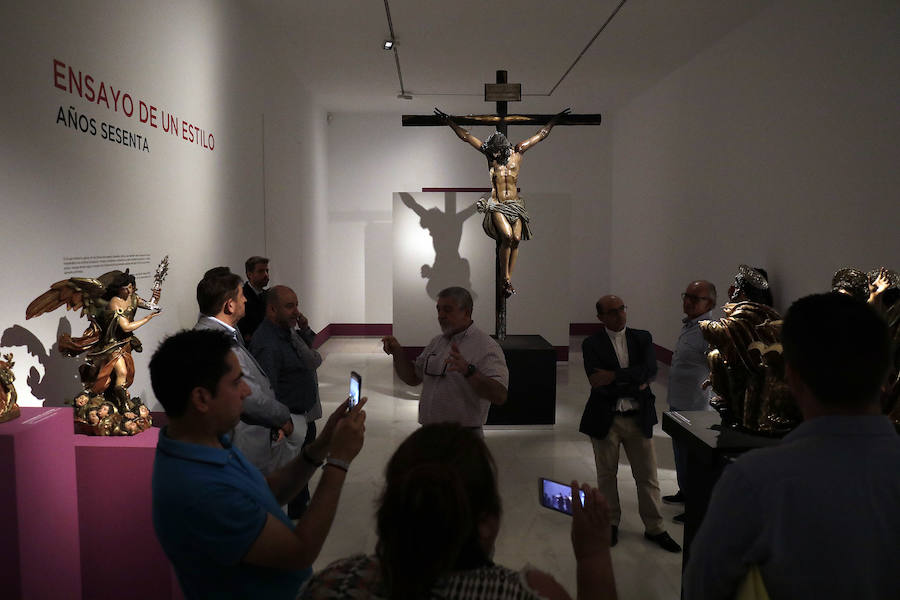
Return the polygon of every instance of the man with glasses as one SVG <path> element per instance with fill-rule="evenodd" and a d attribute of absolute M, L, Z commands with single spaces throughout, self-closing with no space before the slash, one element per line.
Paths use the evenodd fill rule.
<path fill-rule="evenodd" d="M 591 393 L 583 413 L 579 430 L 589 436 L 593 445 L 599 488 L 610 504 L 611 546 L 617 545 L 621 510 L 617 487 L 619 447 L 624 446 L 637 488 L 639 512 L 645 528 L 644 537 L 670 552 L 681 552 L 681 547 L 665 531 L 659 506 L 660 498 L 655 451 L 652 442 L 653 425 L 658 421 L 655 409 L 655 398 L 649 385 L 658 372 L 651 333 L 626 327 L 626 307 L 622 299 L 614 295 L 606 295 L 596 302 L 598 317 L 606 330 L 586 338 L 582 345 L 585 370 L 591 386 Z"/>
<path fill-rule="evenodd" d="M 438 320 L 442 333 L 434 338 L 414 361 L 407 358 L 402 346 L 394 336 L 385 336 L 382 340 L 385 353 L 392 356 L 395 371 L 400 379 L 411 386 L 423 385 L 419 406 L 419 423 L 423 425 L 442 422 L 455 422 L 481 432 L 491 404 L 502 404 L 506 401 L 509 376 L 504 354 L 498 343 L 474 325 L 472 318 L 473 302 L 470 293 L 463 287 L 450 287 L 439 292 L 436 305 Z"/>
<path fill-rule="evenodd" d="M 709 410 L 710 393 L 700 387 L 710 374 L 707 360 L 708 344 L 703 338 L 698 322 L 711 319 L 711 312 L 716 304 L 716 288 L 710 281 L 698 280 L 690 283 L 682 294 L 684 318 L 683 325 L 676 344 L 669 373 L 668 400 L 669 409 L 673 411 L 686 411 Z M 683 443 L 672 439 L 677 479 L 679 489 L 676 494 L 663 496 L 662 501 L 671 504 L 683 504 L 687 479 L 686 472 L 687 450 Z M 682 513 L 674 517 L 675 522 L 684 523 L 685 515 Z"/>

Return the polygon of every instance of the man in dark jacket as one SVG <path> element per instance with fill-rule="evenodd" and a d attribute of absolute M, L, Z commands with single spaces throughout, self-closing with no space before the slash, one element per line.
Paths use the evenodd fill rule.
<path fill-rule="evenodd" d="M 655 451 L 652 442 L 652 429 L 657 420 L 653 394 L 649 385 L 658 371 L 651 335 L 648 331 L 626 328 L 626 307 L 619 297 L 607 294 L 596 303 L 598 318 L 605 326 L 605 331 L 587 337 L 582 345 L 585 370 L 592 389 L 578 430 L 590 436 L 594 451 L 599 488 L 609 503 L 612 528 L 612 545 L 616 545 L 621 512 L 617 487 L 617 475 L 620 446 L 624 446 L 637 488 L 640 515 L 645 527 L 644 537 L 670 552 L 680 552 L 681 548 L 665 531 L 659 507 L 660 498 Z"/>
<path fill-rule="evenodd" d="M 265 288 L 269 282 L 269 259 L 261 256 L 252 256 L 245 261 L 245 269 L 247 280 L 243 286 L 243 293 L 246 300 L 245 314 L 238 323 L 238 328 L 243 336 L 245 343 L 249 345 L 252 335 L 265 317 L 265 298 L 267 290 Z"/>

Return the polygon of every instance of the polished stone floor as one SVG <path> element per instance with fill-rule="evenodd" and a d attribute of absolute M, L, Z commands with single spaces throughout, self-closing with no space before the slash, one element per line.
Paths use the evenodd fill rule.
<path fill-rule="evenodd" d="M 591 447 L 586 436 L 576 431 L 589 388 L 584 372 L 580 347 L 582 338 L 572 338 L 569 363 L 558 363 L 556 426 L 537 429 L 487 429 L 485 438 L 497 462 L 504 511 L 494 561 L 516 569 L 528 563 L 553 575 L 575 596 L 575 563 L 570 544 L 570 517 L 538 506 L 537 499 L 537 478 L 541 476 L 563 481 L 575 479 L 597 484 Z M 329 414 L 347 394 L 349 372 L 354 369 L 362 375 L 363 395 L 368 396 L 365 446 L 351 467 L 333 527 L 314 568 L 318 570 L 334 560 L 357 552 L 373 552 L 375 542 L 374 509 L 383 479 L 383 468 L 400 441 L 417 427 L 418 388 L 409 388 L 393 375 L 390 358 L 383 353 L 378 338 L 332 338 L 319 349 L 325 359 L 318 372 L 324 411 Z M 612 552 L 616 581 L 620 599 L 671 599 L 679 597 L 681 554 L 670 554 L 643 538 L 643 527 L 638 514 L 635 486 L 623 451 L 618 478 L 622 509 L 619 542 Z M 657 427 L 654 436 L 662 495 L 674 493 L 676 488 L 670 438 Z M 671 521 L 680 507 L 661 505 L 670 535 L 681 544 L 683 527 Z M 663 365 L 653 387 L 660 413 L 666 397 L 667 369 Z"/>

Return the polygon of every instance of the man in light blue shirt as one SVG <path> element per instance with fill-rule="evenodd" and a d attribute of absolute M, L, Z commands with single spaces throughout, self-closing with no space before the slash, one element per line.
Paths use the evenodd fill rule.
<path fill-rule="evenodd" d="M 709 410 L 710 394 L 700 386 L 709 376 L 707 358 L 708 344 L 703 338 L 699 325 L 700 321 L 711 319 L 711 310 L 716 306 L 716 288 L 710 281 L 698 280 L 690 283 L 682 295 L 684 315 L 683 326 L 678 338 L 669 372 L 668 395 L 667 399 L 670 411 L 683 411 Z M 687 482 L 686 469 L 687 451 L 683 443 L 673 439 L 673 450 L 679 491 L 675 494 L 662 497 L 663 501 L 672 504 L 684 502 L 684 492 Z M 677 522 L 684 523 L 684 513 L 673 518 Z"/>
<path fill-rule="evenodd" d="M 294 599 L 318 556 L 336 514 L 338 502 L 351 462 L 359 452 L 364 441 L 365 398 L 349 412 L 346 401 L 330 416 L 319 437 L 305 448 L 301 456 L 265 477 L 232 443 L 229 433 L 240 419 L 250 391 L 233 345 L 233 337 L 220 330 L 198 329 L 179 333 L 164 340 L 150 362 L 151 384 L 170 421 L 160 432 L 154 464 L 152 487 L 153 525 L 162 548 L 173 565 L 186 599 L 237 598 Z M 324 462 L 316 493 L 306 514 L 295 525 L 279 507 L 301 489 Z"/>

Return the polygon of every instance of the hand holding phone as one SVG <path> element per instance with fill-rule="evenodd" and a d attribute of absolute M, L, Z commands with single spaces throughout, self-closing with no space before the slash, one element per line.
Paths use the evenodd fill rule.
<path fill-rule="evenodd" d="M 544 478 L 538 478 L 538 497 L 540 505 L 545 507 L 571 516 L 573 513 L 571 485 Z M 584 506 L 585 494 L 583 490 L 579 490 L 579 499 L 581 506 Z"/>
<path fill-rule="evenodd" d="M 359 403 L 361 388 L 361 375 L 354 371 L 351 371 L 349 383 L 349 398 L 350 400 L 348 408 L 353 408 Z"/>

